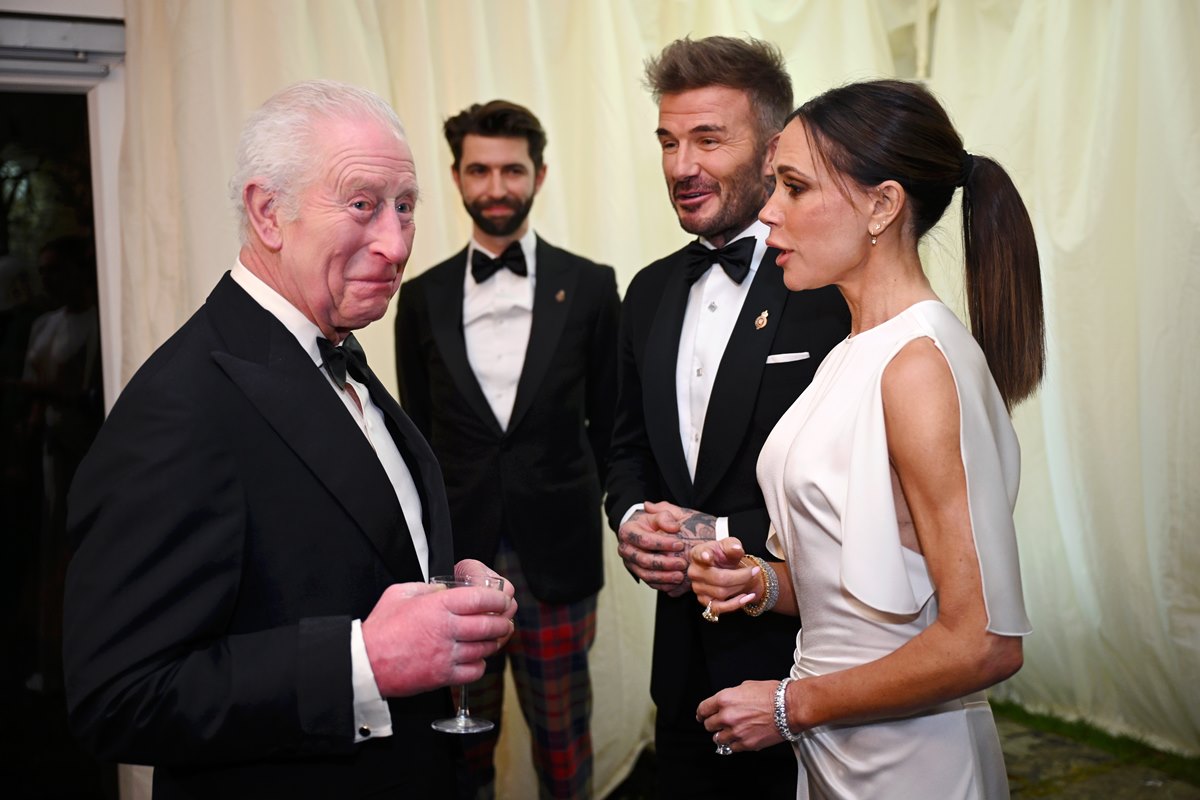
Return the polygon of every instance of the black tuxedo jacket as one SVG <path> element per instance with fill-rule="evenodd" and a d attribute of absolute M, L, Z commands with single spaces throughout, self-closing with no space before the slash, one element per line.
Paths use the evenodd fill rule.
<path fill-rule="evenodd" d="M 648 266 L 636 275 L 627 290 L 621 313 L 617 412 L 607 485 L 606 508 L 614 531 L 629 508 L 638 502 L 664 500 L 729 519 L 731 535 L 740 538 L 748 553 L 770 558 L 764 546 L 770 522 L 756 477 L 756 462 L 762 446 L 775 423 L 810 382 L 820 361 L 849 331 L 849 313 L 835 287 L 793 294 L 784 287 L 775 249 L 768 249 L 755 275 L 724 352 L 708 404 L 694 481 L 690 478 L 680 437 L 676 388 L 676 359 L 688 294 L 683 249 Z M 785 678 L 792 663 L 797 621 L 772 614 L 753 619 L 743 614 L 723 615 L 719 624 L 703 622 L 694 594 L 674 598 L 658 593 L 651 691 L 660 713 L 672 719 L 695 716 L 694 697 L 685 696 L 685 687 L 704 684 L 687 678 L 702 663 L 714 688 L 724 688 L 744 681 Z M 768 356 L 807 353 L 800 359 L 767 364 Z"/>
<path fill-rule="evenodd" d="M 602 587 L 601 491 L 611 432 L 615 389 L 616 335 L 619 305 L 614 271 L 551 245 L 538 237 L 536 247 L 536 283 L 530 337 L 507 431 L 501 429 L 468 362 L 462 324 L 463 288 L 467 265 L 466 249 L 405 284 L 400 291 L 396 321 L 397 361 L 401 402 L 431 444 L 444 471 L 457 555 L 493 562 L 502 533 L 515 549 L 533 594 L 544 603 L 568 603 L 595 593 Z"/>
<path fill-rule="evenodd" d="M 155 765 L 154 798 L 439 796 L 453 787 L 452 738 L 430 730 L 430 721 L 451 709 L 446 690 L 390 701 L 394 735 L 354 745 L 350 644 L 351 619 L 365 619 L 388 584 L 423 579 L 395 491 L 368 443 L 325 378 L 288 330 L 225 275 L 201 309 L 147 361 L 125 389 L 76 475 L 69 501 L 70 529 L 82 539 L 67 578 L 64 657 L 71 727 L 100 758 Z M 448 513 L 438 465 L 421 435 L 373 376 L 368 391 L 381 410 L 421 493 L 431 573 L 449 573 L 453 564 Z"/>

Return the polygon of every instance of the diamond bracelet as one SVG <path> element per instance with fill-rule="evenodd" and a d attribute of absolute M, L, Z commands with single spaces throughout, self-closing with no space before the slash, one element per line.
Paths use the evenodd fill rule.
<path fill-rule="evenodd" d="M 788 725 L 786 709 L 786 688 L 793 678 L 787 677 L 780 681 L 775 692 L 774 703 L 774 721 L 779 731 L 786 741 L 795 742 L 801 738 L 801 734 L 792 733 Z"/>

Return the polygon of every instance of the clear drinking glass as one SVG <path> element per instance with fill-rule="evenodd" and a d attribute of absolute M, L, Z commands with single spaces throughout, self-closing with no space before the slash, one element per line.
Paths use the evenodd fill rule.
<path fill-rule="evenodd" d="M 467 684 L 462 684 L 459 688 L 459 702 L 455 717 L 435 720 L 431 724 L 433 729 L 442 732 L 460 734 L 485 732 L 496 727 L 494 722 L 471 716 L 468 705 Z M 505 584 L 504 579 L 499 577 L 476 575 L 457 576 L 432 576 L 428 583 L 446 586 L 449 589 L 469 587 L 484 587 L 503 591 Z"/>

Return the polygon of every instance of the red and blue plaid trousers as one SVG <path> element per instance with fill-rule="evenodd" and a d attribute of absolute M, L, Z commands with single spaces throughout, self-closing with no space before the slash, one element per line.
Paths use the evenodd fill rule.
<path fill-rule="evenodd" d="M 529 589 L 515 552 L 506 541 L 502 541 L 492 568 L 512 583 L 518 605 L 514 634 L 505 649 L 489 660 L 484 678 L 468 686 L 471 715 L 495 721 L 498 726 L 490 732 L 466 737 L 463 743 L 468 766 L 476 788 L 476 797 L 494 797 L 494 751 L 499 736 L 504 687 L 503 676 L 506 660 L 510 662 L 522 714 L 530 729 L 533 761 L 538 777 L 540 799 L 591 798 L 593 757 L 590 730 L 592 695 L 588 666 L 588 652 L 595 638 L 596 595 L 569 604 L 547 604 L 538 601 Z"/>

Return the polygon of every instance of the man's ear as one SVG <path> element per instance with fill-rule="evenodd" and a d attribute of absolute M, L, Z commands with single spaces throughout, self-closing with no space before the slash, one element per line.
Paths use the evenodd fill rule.
<path fill-rule="evenodd" d="M 781 133 L 777 133 L 769 139 L 767 145 L 763 163 L 763 175 L 768 177 L 773 176 L 774 172 L 773 163 Z"/>
<path fill-rule="evenodd" d="M 461 177 L 458 168 L 451 166 L 450 170 L 452 179 L 461 196 L 462 191 L 461 184 Z"/>
<path fill-rule="evenodd" d="M 543 163 L 541 167 L 535 172 L 535 181 L 534 192 L 537 193 L 541 188 L 547 173 L 548 165 Z"/>
<path fill-rule="evenodd" d="M 243 187 L 242 197 L 250 226 L 256 235 L 269 250 L 278 251 L 282 246 L 282 239 L 278 205 L 276 201 L 276 193 L 272 192 L 252 180 Z"/>

